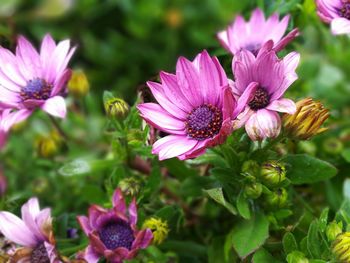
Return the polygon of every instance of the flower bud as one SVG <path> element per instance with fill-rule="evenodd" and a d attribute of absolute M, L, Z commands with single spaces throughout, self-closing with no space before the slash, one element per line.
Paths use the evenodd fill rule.
<path fill-rule="evenodd" d="M 329 241 L 334 241 L 338 235 L 342 233 L 342 231 L 343 225 L 341 221 L 338 223 L 335 221 L 333 221 L 327 226 L 326 231 L 326 235 Z"/>
<path fill-rule="evenodd" d="M 260 171 L 260 169 L 259 165 L 256 161 L 252 160 L 247 160 L 249 161 L 245 161 L 242 166 L 242 173 L 249 174 L 247 175 L 255 176 L 255 177 L 259 175 Z"/>
<path fill-rule="evenodd" d="M 45 158 L 51 158 L 55 156 L 59 151 L 61 146 L 61 139 L 57 132 L 53 131 L 47 136 L 40 136 L 36 139 L 35 144 L 38 156 Z"/>
<path fill-rule="evenodd" d="M 278 185 L 286 179 L 286 173 L 285 166 L 282 164 L 276 161 L 268 161 L 263 164 L 261 168 L 260 176 L 261 176 L 263 182 L 268 186 L 273 187 Z"/>
<path fill-rule="evenodd" d="M 144 223 L 142 228 L 145 229 L 151 229 L 151 230 L 153 234 L 153 243 L 157 245 L 161 244 L 167 237 L 169 232 L 169 228 L 167 222 L 157 218 L 152 217 L 152 218 L 147 219 Z"/>
<path fill-rule="evenodd" d="M 182 23 L 183 18 L 182 15 L 181 11 L 177 9 L 169 9 L 165 14 L 165 19 L 168 25 L 172 28 L 178 28 Z"/>
<path fill-rule="evenodd" d="M 323 150 L 327 153 L 333 155 L 337 155 L 341 153 L 344 147 L 342 142 L 338 139 L 334 137 L 333 137 L 326 139 L 323 143 Z"/>
<path fill-rule="evenodd" d="M 288 194 L 286 190 L 287 189 L 281 188 L 276 191 L 268 194 L 266 198 L 266 201 L 269 206 L 275 208 L 281 208 L 286 206 L 288 198 Z"/>
<path fill-rule="evenodd" d="M 310 98 L 306 98 L 297 102 L 296 105 L 297 109 L 295 113 L 291 115 L 287 114 L 284 114 L 282 119 L 284 128 L 287 135 L 292 138 L 301 140 L 305 140 L 310 138 L 328 129 L 329 128 L 321 128 L 321 125 L 328 119 L 329 115 L 329 110 L 324 108 L 324 107 L 319 101 L 314 101 Z"/>
<path fill-rule="evenodd" d="M 137 179 L 132 177 L 128 177 L 120 181 L 118 185 L 122 192 L 126 195 L 132 196 L 136 196 L 139 192 L 141 187 L 140 185 L 140 181 Z"/>
<path fill-rule="evenodd" d="M 117 119 L 118 120 L 123 120 L 128 116 L 129 112 L 129 105 L 123 100 L 119 98 L 111 98 L 106 101 L 104 106 L 105 108 L 106 114 L 111 118 Z"/>
<path fill-rule="evenodd" d="M 261 195 L 262 191 L 262 184 L 258 183 L 251 183 L 253 184 L 246 185 L 244 189 L 244 193 L 246 197 L 253 199 L 257 199 Z"/>
<path fill-rule="evenodd" d="M 76 98 L 81 98 L 85 96 L 89 91 L 90 87 L 89 82 L 83 70 L 76 70 L 74 71 L 73 72 L 71 78 L 68 83 L 68 89 L 69 93 L 73 95 Z"/>
<path fill-rule="evenodd" d="M 346 233 L 339 234 L 336 238 L 332 245 L 332 251 L 334 255 L 338 260 L 338 262 L 350 262 L 350 232 L 344 232 Z"/>

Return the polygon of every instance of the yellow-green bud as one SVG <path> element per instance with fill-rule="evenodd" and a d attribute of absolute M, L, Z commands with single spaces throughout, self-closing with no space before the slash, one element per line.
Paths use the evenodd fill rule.
<path fill-rule="evenodd" d="M 248 174 L 256 177 L 257 176 L 259 175 L 260 169 L 259 165 L 256 161 L 252 160 L 247 160 L 249 161 L 245 161 L 242 166 L 242 173 Z"/>
<path fill-rule="evenodd" d="M 334 255 L 338 260 L 338 262 L 350 262 L 350 232 L 344 232 L 346 233 L 339 234 L 336 238 L 332 245 L 332 251 Z"/>
<path fill-rule="evenodd" d="M 74 71 L 73 72 L 71 78 L 68 83 L 68 89 L 69 93 L 73 95 L 74 97 L 79 98 L 84 97 L 89 91 L 90 87 L 89 82 L 83 70 L 76 70 Z"/>
<path fill-rule="evenodd" d="M 261 168 L 261 172 L 260 173 L 262 181 L 268 186 L 273 187 L 278 185 L 286 179 L 286 173 L 285 166 L 282 164 L 276 161 L 268 161 L 263 164 Z"/>
<path fill-rule="evenodd" d="M 270 193 L 266 196 L 266 201 L 269 206 L 275 208 L 281 208 L 286 206 L 288 198 L 288 194 L 286 190 L 287 189 L 281 188 L 274 192 Z"/>
<path fill-rule="evenodd" d="M 126 178 L 120 181 L 118 185 L 119 187 L 125 195 L 134 196 L 135 196 L 139 193 L 140 189 L 140 182 L 138 179 L 131 177 L 127 178 Z"/>
<path fill-rule="evenodd" d="M 105 108 L 106 114 L 111 118 L 113 118 L 119 120 L 123 120 L 128 116 L 129 112 L 130 111 L 129 106 L 123 99 L 117 98 L 111 98 L 106 101 L 104 106 Z"/>
<path fill-rule="evenodd" d="M 147 219 L 144 223 L 142 228 L 144 229 L 148 229 L 147 228 L 151 230 L 153 234 L 153 243 L 157 245 L 161 244 L 167 237 L 169 232 L 169 228 L 167 222 L 157 218 L 152 217 L 152 218 Z"/>
<path fill-rule="evenodd" d="M 253 183 L 245 186 L 244 191 L 245 196 L 249 198 L 256 199 L 261 196 L 262 190 L 262 184 L 258 183 Z"/>
<path fill-rule="evenodd" d="M 61 140 L 57 132 L 53 132 L 48 136 L 40 136 L 36 139 L 35 143 L 36 151 L 38 155 L 39 156 L 45 158 L 51 158 L 53 157 L 59 152 L 61 144 Z"/>
<path fill-rule="evenodd" d="M 309 263 L 309 261 L 302 252 L 298 251 L 294 251 L 290 253 L 287 256 L 287 261 L 290 263 Z"/>
<path fill-rule="evenodd" d="M 334 241 L 338 235 L 342 233 L 342 231 L 343 225 L 341 221 L 338 223 L 335 221 L 333 221 L 327 226 L 326 231 L 326 235 L 329 241 Z"/>
<path fill-rule="evenodd" d="M 326 153 L 334 155 L 337 155 L 341 153 L 343 149 L 343 143 L 338 139 L 334 137 L 333 137 L 326 139 L 323 143 L 323 148 Z"/>

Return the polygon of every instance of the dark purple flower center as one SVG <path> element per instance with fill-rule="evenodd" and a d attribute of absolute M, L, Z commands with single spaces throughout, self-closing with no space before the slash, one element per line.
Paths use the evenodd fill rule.
<path fill-rule="evenodd" d="M 33 249 L 30 259 L 31 259 L 30 262 L 33 263 L 50 263 L 50 259 L 49 257 L 45 246 L 44 243 L 41 243 Z"/>
<path fill-rule="evenodd" d="M 339 14 L 342 18 L 343 17 L 347 19 L 350 19 L 350 1 L 346 0 L 343 0 L 343 7 L 339 10 Z"/>
<path fill-rule="evenodd" d="M 45 100 L 49 98 L 51 93 L 52 87 L 53 86 L 49 84 L 44 80 L 39 78 L 35 78 L 35 79 L 29 81 L 26 86 L 21 89 L 21 93 L 20 94 L 23 100 L 33 99 L 38 100 Z"/>
<path fill-rule="evenodd" d="M 186 125 L 186 129 L 188 136 L 192 138 L 200 141 L 209 138 L 211 138 L 217 134 L 218 134 L 222 125 L 222 111 L 215 106 L 208 104 L 204 104 L 192 110 L 187 117 Z"/>
<path fill-rule="evenodd" d="M 251 52 L 252 52 L 256 57 L 258 53 L 260 48 L 261 48 L 261 44 L 249 44 L 244 48 L 247 50 Z"/>
<path fill-rule="evenodd" d="M 251 109 L 255 111 L 266 107 L 269 103 L 270 101 L 270 97 L 266 89 L 262 87 L 258 87 L 255 92 L 252 99 L 251 100 L 248 104 L 248 105 Z"/>
<path fill-rule="evenodd" d="M 99 235 L 101 240 L 106 247 L 107 248 L 111 250 L 113 250 L 119 247 L 123 247 L 129 249 L 127 250 L 131 250 L 132 244 L 135 238 L 133 232 L 133 231 L 128 223 L 122 220 L 118 220 L 118 221 L 109 222 L 99 231 Z"/>

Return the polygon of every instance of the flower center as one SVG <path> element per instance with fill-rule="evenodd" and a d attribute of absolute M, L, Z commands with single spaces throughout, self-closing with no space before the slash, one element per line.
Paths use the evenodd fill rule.
<path fill-rule="evenodd" d="M 126 222 L 122 220 L 118 220 L 118 221 L 111 222 L 107 224 L 99 231 L 99 235 L 101 240 L 106 247 L 107 248 L 113 250 L 119 247 L 123 247 L 128 249 L 129 251 L 135 238 L 134 239 L 133 231 L 127 222 Z"/>
<path fill-rule="evenodd" d="M 45 80 L 37 78 L 34 79 L 29 81 L 25 87 L 23 87 L 20 94 L 23 100 L 33 99 L 38 100 L 45 100 L 49 98 L 51 93 L 52 87 L 52 85 L 48 84 Z"/>
<path fill-rule="evenodd" d="M 261 47 L 261 44 L 257 44 L 251 43 L 253 44 L 249 44 L 244 48 L 247 50 L 251 52 L 256 56 L 257 56 L 258 52 Z"/>
<path fill-rule="evenodd" d="M 269 103 L 270 101 L 270 97 L 268 93 L 265 88 L 261 87 L 258 87 L 256 90 L 252 99 L 248 104 L 251 109 L 255 111 L 259 109 L 265 108 Z"/>
<path fill-rule="evenodd" d="M 339 10 L 339 14 L 340 16 L 350 20 L 350 1 L 346 0 L 345 1 L 343 0 L 343 7 Z"/>
<path fill-rule="evenodd" d="M 221 110 L 214 106 L 210 104 L 203 104 L 190 112 L 187 118 L 186 125 L 186 129 L 188 136 L 197 140 L 201 141 L 214 136 L 219 133 L 220 129 L 222 125 L 222 114 Z"/>
<path fill-rule="evenodd" d="M 41 243 L 41 244 L 34 248 L 31 255 L 30 262 L 35 263 L 50 263 L 50 259 L 49 257 L 45 246 L 44 243 Z"/>

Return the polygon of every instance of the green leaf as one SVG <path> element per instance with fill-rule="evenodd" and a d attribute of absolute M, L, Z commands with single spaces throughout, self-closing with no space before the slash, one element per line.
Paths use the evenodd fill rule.
<path fill-rule="evenodd" d="M 238 254 L 242 259 L 246 257 L 261 247 L 265 242 L 268 237 L 268 233 L 269 223 L 264 214 L 257 214 L 249 220 L 245 220 L 241 221 L 233 228 L 232 239 L 233 246 Z"/>
<path fill-rule="evenodd" d="M 288 254 L 295 250 L 298 250 L 298 246 L 296 240 L 294 236 L 291 232 L 287 232 L 283 237 L 282 244 L 283 242 L 283 247 L 285 254 Z"/>
<path fill-rule="evenodd" d="M 334 166 L 327 162 L 305 154 L 298 154 L 294 155 L 288 155 L 283 158 L 283 161 L 289 164 L 287 167 L 287 175 L 293 184 L 299 185 L 301 184 L 314 183 L 325 180 L 332 177 L 336 175 L 337 170 Z"/>
<path fill-rule="evenodd" d="M 229 262 L 225 260 L 224 250 L 224 246 L 222 245 L 225 241 L 225 237 L 216 237 L 218 238 L 213 238 L 208 250 L 208 262 L 211 263 L 224 263 Z"/>
<path fill-rule="evenodd" d="M 263 248 L 260 248 L 259 250 L 255 252 L 253 257 L 252 259 L 252 263 L 276 263 L 280 262 L 271 255 L 268 251 Z"/>
<path fill-rule="evenodd" d="M 298 251 L 294 251 L 290 253 L 287 256 L 287 262 L 290 263 L 308 263 L 308 260 L 302 252 Z"/>
<path fill-rule="evenodd" d="M 318 221 L 320 231 L 323 232 L 325 231 L 328 223 L 328 218 L 329 208 L 325 208 L 322 212 Z"/>
<path fill-rule="evenodd" d="M 350 148 L 347 148 L 343 150 L 341 154 L 346 161 L 350 163 Z"/>
<path fill-rule="evenodd" d="M 319 222 L 316 218 L 316 220 L 312 221 L 309 227 L 309 229 L 307 237 L 307 248 L 312 258 L 317 259 L 324 258 L 322 257 L 328 250 L 327 245 L 325 240 L 322 238 L 322 234 L 320 231 L 319 226 Z"/>
<path fill-rule="evenodd" d="M 232 214 L 236 215 L 237 213 L 237 211 L 234 206 L 226 201 L 224 196 L 222 188 L 215 188 L 207 190 L 202 190 L 206 193 L 214 200 L 218 203 L 222 205 L 229 210 Z"/>
<path fill-rule="evenodd" d="M 236 205 L 239 213 L 242 217 L 246 219 L 250 219 L 251 215 L 250 211 L 249 206 L 248 200 L 244 197 L 243 191 L 242 190 L 238 197 Z"/>

